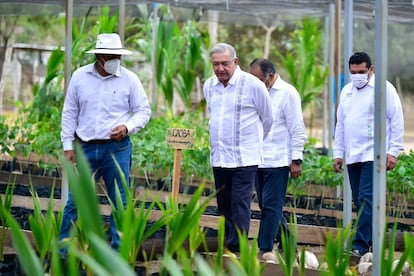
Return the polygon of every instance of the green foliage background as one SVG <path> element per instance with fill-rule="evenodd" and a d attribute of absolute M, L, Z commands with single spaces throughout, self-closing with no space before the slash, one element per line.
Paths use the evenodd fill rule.
<path fill-rule="evenodd" d="M 157 71 L 155 76 L 141 75 L 144 84 L 154 76 L 158 83 L 157 98 L 165 99 L 166 107 L 153 102 L 153 116 L 146 128 L 132 137 L 134 145 L 133 160 L 133 171 L 139 176 L 149 178 L 161 178 L 169 184 L 173 167 L 174 151 L 165 146 L 165 132 L 168 127 L 196 128 L 196 145 L 194 150 L 184 150 L 181 169 L 183 182 L 213 182 L 209 159 L 209 140 L 206 116 L 203 112 L 203 102 L 198 106 L 193 106 L 191 94 L 195 89 L 196 78 L 201 82 L 212 74 L 208 58 L 208 47 L 210 40 L 206 24 L 202 22 L 177 20 L 166 7 L 160 9 L 160 23 L 157 28 L 159 41 L 157 45 L 156 57 Z M 60 119 L 64 96 L 63 85 L 63 66 L 64 52 L 57 48 L 52 54 L 47 63 L 47 73 L 44 82 L 33 86 L 33 100 L 25 106 L 22 102 L 15 103 L 19 110 L 19 116 L 14 124 L 10 124 L 5 117 L 1 117 L 0 138 L 1 151 L 14 156 L 18 153 L 27 155 L 33 152 L 42 157 L 39 162 L 39 166 L 48 166 L 51 157 L 56 162 L 61 157 L 60 126 Z M 322 47 L 322 20 L 305 19 L 295 23 L 280 24 L 272 34 L 272 41 L 279 42 L 270 46 L 270 59 L 275 61 L 283 78 L 293 83 L 300 91 L 304 108 L 314 108 L 315 103 L 321 102 L 320 93 L 326 81 L 327 68 L 323 66 Z M 91 10 L 85 17 L 76 19 L 73 25 L 72 70 L 93 61 L 93 56 L 84 52 L 94 47 L 96 36 L 102 32 L 117 32 L 117 14 L 111 14 L 108 8 L 104 7 L 99 9 L 98 15 Z M 240 59 L 240 66 L 246 70 L 251 60 L 262 55 L 264 35 L 262 27 L 256 26 L 245 26 L 234 24 L 219 29 L 218 40 L 228 42 L 234 45 Z M 311 182 L 317 184 L 334 186 L 342 183 L 341 176 L 332 172 L 332 157 L 320 155 L 315 148 L 316 141 L 310 139 L 305 154 L 303 168 L 303 176 L 291 183 L 295 191 L 300 191 L 304 184 Z M 142 18 L 128 18 L 126 33 L 126 48 L 138 49 L 143 59 L 138 61 L 138 65 L 151 64 L 153 20 L 149 11 L 142 8 Z M 413 158 L 412 154 L 402 156 L 398 169 L 388 173 L 388 184 L 391 189 L 403 192 L 412 191 L 412 175 L 409 165 Z M 24 18 L 24 25 L 34 25 L 28 28 L 28 35 L 47 28 L 46 19 L 35 17 L 31 19 Z M 57 16 L 51 18 L 52 25 L 50 34 L 62 40 L 62 34 L 56 31 L 58 25 L 64 26 L 63 18 Z M 173 115 L 172 108 L 173 99 L 178 96 L 185 105 L 185 111 L 178 115 Z M 123 59 L 127 67 L 137 66 L 136 60 Z M 359 41 L 362 46 L 363 40 L 369 40 L 373 33 L 368 32 Z M 135 68 L 138 74 L 142 74 L 143 68 Z M 398 183 L 408 183 L 403 188 Z M 20 36 L 26 40 L 30 37 Z"/>

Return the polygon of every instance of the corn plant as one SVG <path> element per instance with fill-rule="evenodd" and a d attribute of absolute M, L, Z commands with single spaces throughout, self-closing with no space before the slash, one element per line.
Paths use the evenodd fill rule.
<path fill-rule="evenodd" d="M 6 234 L 8 226 L 7 221 L 7 214 L 11 209 L 13 194 L 14 192 L 15 182 L 9 182 L 7 185 L 6 190 L 4 196 L 0 196 L 0 217 L 2 228 L 1 226 L 0 241 L 0 261 L 4 261 L 4 249 L 6 241 Z"/>
<path fill-rule="evenodd" d="M 322 27 L 321 21 L 307 18 L 305 18 L 297 24 L 297 27 L 291 35 L 291 50 L 284 55 L 276 53 L 281 59 L 283 66 L 286 70 L 290 81 L 294 87 L 296 87 L 301 97 L 303 110 L 310 108 L 310 120 L 309 127 L 312 132 L 314 114 L 315 106 L 321 103 L 320 95 L 326 84 L 326 80 L 328 76 L 328 68 L 324 65 L 323 58 L 321 55 L 323 46 Z"/>
<path fill-rule="evenodd" d="M 212 73 L 209 70 L 208 53 L 209 37 L 208 32 L 202 31 L 192 19 L 184 23 L 180 23 L 173 18 L 170 7 L 163 5 L 158 9 L 160 18 L 157 28 L 155 67 L 156 71 L 154 76 L 158 86 L 161 90 L 163 98 L 166 104 L 167 108 L 171 110 L 174 102 L 174 92 L 178 93 L 187 111 L 192 109 L 192 99 L 191 95 L 194 89 L 196 80 L 201 74 L 201 78 Z M 138 47 L 150 60 L 152 52 L 147 50 L 152 48 L 152 39 L 149 37 L 145 39 L 137 39 Z M 157 106 L 159 95 L 154 103 Z M 156 111 L 160 110 L 156 108 Z"/>
<path fill-rule="evenodd" d="M 290 233 L 285 233 L 285 231 L 282 231 L 281 242 L 283 251 L 282 253 L 276 252 L 276 255 L 278 259 L 281 269 L 285 275 L 289 276 L 293 275 L 295 263 L 296 263 L 297 233 L 297 225 L 296 216 L 292 216 L 290 219 Z"/>
<path fill-rule="evenodd" d="M 8 210 L 2 210 L 3 215 L 11 229 L 11 233 L 17 255 L 24 272 L 28 275 L 45 275 L 45 272 L 42 266 L 42 262 L 36 254 L 30 243 L 24 233 L 21 229 L 18 223 L 11 214 Z"/>
<path fill-rule="evenodd" d="M 143 241 L 149 238 L 160 229 L 166 225 L 176 214 L 174 211 L 167 210 L 164 214 L 147 229 L 151 213 L 156 204 L 159 208 L 162 206 L 159 200 L 155 197 L 147 208 L 146 205 L 145 198 L 136 209 L 137 201 L 133 196 L 134 194 L 134 189 L 129 188 L 126 182 L 126 180 L 116 160 L 114 160 L 117 165 L 119 172 L 121 176 L 121 180 L 125 194 L 126 200 L 126 206 L 124 206 L 118 186 L 119 185 L 115 185 L 116 199 L 116 205 L 111 201 L 108 195 L 109 202 L 111 206 L 113 218 L 117 229 L 120 229 L 121 244 L 119 250 L 122 257 L 131 265 L 135 264 Z"/>
<path fill-rule="evenodd" d="M 256 238 L 255 237 L 250 244 L 246 233 L 241 233 L 243 232 L 238 231 L 239 243 L 240 249 L 240 253 L 239 258 L 235 258 L 234 256 L 230 255 L 229 271 L 230 271 L 231 275 L 243 275 L 247 276 L 252 275 L 262 275 L 266 264 L 262 264 L 257 257 L 258 247 Z"/>
<path fill-rule="evenodd" d="M 414 237 L 409 233 L 404 233 L 404 240 L 405 248 L 403 254 L 406 254 L 406 252 L 408 256 L 407 258 L 409 262 L 411 267 L 414 267 Z"/>
<path fill-rule="evenodd" d="M 134 276 L 136 275 L 133 269 L 129 265 L 118 253 L 114 251 L 106 241 L 97 235 L 93 232 L 88 232 L 88 238 L 90 242 L 91 249 L 94 254 L 90 255 L 83 251 L 75 249 L 74 254 L 85 264 L 93 271 L 94 275 L 121 275 Z"/>
<path fill-rule="evenodd" d="M 225 219 L 224 215 L 219 217 L 217 228 L 218 226 L 217 237 L 217 249 L 214 267 L 215 267 L 215 275 L 219 275 L 219 272 L 222 270 L 223 266 L 223 259 L 222 257 L 224 252 L 225 232 Z"/>
<path fill-rule="evenodd" d="M 51 251 L 51 245 L 57 242 L 58 236 L 60 229 L 63 214 L 62 210 L 59 211 L 56 217 L 54 212 L 53 203 L 55 183 L 53 184 L 52 189 L 48 203 L 47 209 L 45 213 L 43 213 L 39 198 L 36 191 L 30 182 L 30 186 L 34 208 L 34 212 L 29 217 L 29 223 L 35 242 L 36 250 L 42 262 L 43 262 L 49 257 L 48 255 Z"/>
<path fill-rule="evenodd" d="M 173 255 L 177 253 L 181 247 L 182 249 L 185 241 L 188 241 L 192 250 L 194 250 L 201 244 L 201 240 L 205 238 L 203 234 L 197 232 L 203 231 L 199 224 L 200 219 L 209 203 L 209 202 L 215 195 L 215 193 L 210 194 L 205 200 L 201 202 L 201 197 L 204 188 L 204 184 L 201 184 L 192 196 L 187 205 L 178 205 L 178 199 L 171 196 L 166 202 L 166 207 L 161 209 L 162 213 L 167 213 L 168 215 L 171 209 L 177 214 L 167 223 L 166 245 L 164 251 L 166 254 Z"/>
<path fill-rule="evenodd" d="M 325 249 L 325 261 L 327 265 L 328 271 L 322 271 L 321 275 L 348 275 L 349 268 L 350 254 L 351 246 L 349 241 L 352 241 L 354 235 L 356 230 L 355 230 L 350 223 L 347 227 L 343 228 L 338 228 L 335 239 L 331 232 L 327 232 L 326 242 Z"/>
<path fill-rule="evenodd" d="M 305 274 L 305 262 L 306 264 L 305 255 L 305 248 L 301 246 L 299 254 L 297 260 L 298 258 L 298 271 L 300 276 L 306 275 Z"/>
<path fill-rule="evenodd" d="M 414 243 L 409 242 L 409 238 L 405 237 L 406 242 L 403 254 L 400 257 L 398 263 L 394 268 L 393 262 L 394 264 L 395 245 L 397 230 L 397 223 L 394 223 L 390 239 L 388 243 L 389 247 L 387 249 L 387 235 L 384 235 L 383 244 L 381 252 L 381 275 L 387 275 L 396 276 L 401 275 L 402 270 L 405 263 L 408 259 L 410 255 L 414 252 Z"/>

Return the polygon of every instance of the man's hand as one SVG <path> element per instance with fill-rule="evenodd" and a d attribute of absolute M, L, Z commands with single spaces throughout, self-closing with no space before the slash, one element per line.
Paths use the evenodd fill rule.
<path fill-rule="evenodd" d="M 64 150 L 64 155 L 68 161 L 69 161 L 73 164 L 75 164 L 76 163 L 75 154 L 74 150 L 66 150 L 65 152 Z"/>
<path fill-rule="evenodd" d="M 386 159 L 386 169 L 388 170 L 392 170 L 396 165 L 397 161 L 397 157 L 393 156 L 394 155 L 387 154 Z"/>
<path fill-rule="evenodd" d="M 121 126 L 117 126 L 111 129 L 110 137 L 112 140 L 119 141 L 123 139 L 127 136 L 128 132 L 128 130 L 126 126 L 124 125 L 119 125 Z"/>
<path fill-rule="evenodd" d="M 334 161 L 334 171 L 338 173 L 342 173 L 343 159 L 340 158 L 336 158 Z"/>
<path fill-rule="evenodd" d="M 298 178 L 301 174 L 301 165 L 299 164 L 295 164 L 297 163 L 292 162 L 290 166 L 290 173 L 292 178 Z"/>

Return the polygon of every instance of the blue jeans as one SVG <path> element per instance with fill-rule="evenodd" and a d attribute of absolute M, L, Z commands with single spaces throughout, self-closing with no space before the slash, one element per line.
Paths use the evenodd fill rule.
<path fill-rule="evenodd" d="M 115 141 L 103 144 L 90 144 L 82 142 L 80 143 L 84 153 L 91 167 L 92 172 L 95 173 L 94 177 L 97 182 L 101 176 L 103 178 L 108 195 L 112 202 L 116 205 L 115 188 L 115 183 L 118 187 L 122 198 L 123 204 L 125 207 L 126 199 L 125 194 L 121 180 L 121 178 L 113 158 L 116 159 L 125 177 L 127 185 L 129 185 L 129 178 L 131 165 L 132 151 L 132 145 L 128 136 L 126 138 L 120 141 Z M 73 221 L 77 221 L 77 209 L 73 201 L 71 192 L 69 192 L 68 199 L 64 209 L 61 229 L 59 236 L 59 240 L 60 240 L 70 237 L 70 229 Z M 118 249 L 120 244 L 120 240 L 112 215 L 110 216 L 111 245 L 114 249 Z M 66 254 L 65 249 L 61 253 Z"/>
<path fill-rule="evenodd" d="M 286 220 L 283 215 L 283 209 L 287 189 L 289 172 L 289 167 L 281 167 L 279 168 L 259 168 L 257 173 L 255 185 L 258 199 L 259 206 L 261 211 L 261 217 L 258 238 L 258 246 L 261 251 L 264 252 L 272 251 L 274 246 L 276 236 L 280 240 L 281 235 L 279 225 L 282 223 L 283 230 L 288 231 Z"/>
<path fill-rule="evenodd" d="M 213 167 L 213 172 L 215 180 L 215 185 L 217 193 L 217 201 L 218 211 L 220 215 L 224 215 L 225 219 L 225 238 L 226 246 L 231 252 L 239 252 L 239 242 L 237 229 L 247 235 L 249 231 L 251 214 L 251 202 L 253 191 L 255 177 L 257 170 L 257 166 L 249 166 L 247 167 L 229 168 Z"/>
<path fill-rule="evenodd" d="M 357 222 L 357 230 L 352 245 L 352 249 L 358 249 L 362 255 L 368 252 L 372 243 L 372 212 L 373 190 L 373 161 L 368 162 L 356 163 L 347 165 L 352 194 L 353 201 L 356 207 L 357 214 L 359 215 L 359 219 Z"/>

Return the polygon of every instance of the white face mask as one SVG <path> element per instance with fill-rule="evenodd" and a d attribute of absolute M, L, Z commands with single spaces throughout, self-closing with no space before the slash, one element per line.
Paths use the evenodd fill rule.
<path fill-rule="evenodd" d="M 365 87 L 368 82 L 368 73 L 364 74 L 352 74 L 351 73 L 350 78 L 354 86 L 359 89 Z"/>
<path fill-rule="evenodd" d="M 104 70 L 108 73 L 114 75 L 115 75 L 118 70 L 118 69 L 120 65 L 120 60 L 118 59 L 113 59 L 106 61 L 104 64 Z"/>

